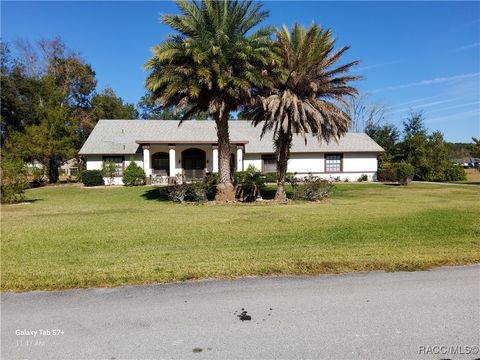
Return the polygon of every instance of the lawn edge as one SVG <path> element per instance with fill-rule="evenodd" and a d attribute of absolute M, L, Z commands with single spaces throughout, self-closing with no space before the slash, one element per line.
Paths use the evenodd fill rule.
<path fill-rule="evenodd" d="M 39 289 L 27 290 L 0 290 L 0 295 L 14 294 L 39 293 L 54 293 L 99 290 L 129 288 L 181 285 L 198 284 L 212 282 L 222 282 L 241 281 L 247 279 L 267 279 L 271 278 L 282 279 L 292 279 L 318 277 L 338 277 L 348 275 L 354 276 L 355 275 L 383 273 L 404 273 L 421 272 L 436 271 L 455 268 L 480 267 L 480 261 L 476 262 L 466 262 L 462 264 L 455 264 L 435 265 L 424 267 L 420 267 L 416 269 L 403 269 L 393 270 L 383 269 L 351 271 L 310 273 L 300 274 L 275 274 L 235 276 L 215 277 L 159 282 L 136 282 L 121 284 L 116 284 L 101 286 L 72 287 Z"/>

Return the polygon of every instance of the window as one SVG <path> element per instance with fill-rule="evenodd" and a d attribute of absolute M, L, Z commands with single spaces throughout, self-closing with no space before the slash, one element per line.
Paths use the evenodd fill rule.
<path fill-rule="evenodd" d="M 263 173 L 264 173 L 276 172 L 276 163 L 275 156 L 273 155 L 264 155 L 262 156 L 263 164 L 263 170 L 262 168 Z"/>
<path fill-rule="evenodd" d="M 104 157 L 103 159 L 104 163 L 108 161 L 116 164 L 116 171 L 115 176 L 122 176 L 123 174 L 123 157 Z"/>
<path fill-rule="evenodd" d="M 329 155 L 325 155 L 325 172 L 341 172 L 342 170 L 342 155 L 340 154 L 327 154 Z"/>

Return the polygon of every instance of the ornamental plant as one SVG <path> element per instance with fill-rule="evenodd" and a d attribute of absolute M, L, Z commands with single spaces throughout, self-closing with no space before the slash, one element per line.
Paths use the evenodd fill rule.
<path fill-rule="evenodd" d="M 122 180 L 124 185 L 127 186 L 137 186 L 144 185 L 146 181 L 146 175 L 144 171 L 141 167 L 137 165 L 135 161 L 131 160 L 129 164 L 125 170 L 124 173 Z"/>

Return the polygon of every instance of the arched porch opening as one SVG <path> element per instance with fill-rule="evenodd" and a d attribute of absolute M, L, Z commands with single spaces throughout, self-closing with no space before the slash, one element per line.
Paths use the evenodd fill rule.
<path fill-rule="evenodd" d="M 169 155 L 168 153 L 164 152 L 158 152 L 152 155 L 152 165 L 153 173 L 164 176 L 170 176 Z"/>
<path fill-rule="evenodd" d="M 182 152 L 182 165 L 184 172 L 184 174 L 187 179 L 201 179 L 205 177 L 206 171 L 206 152 L 200 149 L 194 148 L 190 148 Z"/>

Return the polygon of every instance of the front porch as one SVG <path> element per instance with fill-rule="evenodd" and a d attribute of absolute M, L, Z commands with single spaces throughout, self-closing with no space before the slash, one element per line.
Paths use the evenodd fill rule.
<path fill-rule="evenodd" d="M 181 182 L 185 180 L 203 179 L 207 173 L 213 173 L 218 172 L 218 146 L 214 143 L 174 143 L 142 142 L 141 145 L 143 152 L 143 165 L 145 173 L 147 177 L 147 184 L 172 184 Z M 244 143 L 235 143 L 231 145 L 231 166 L 233 171 L 244 171 Z"/>

